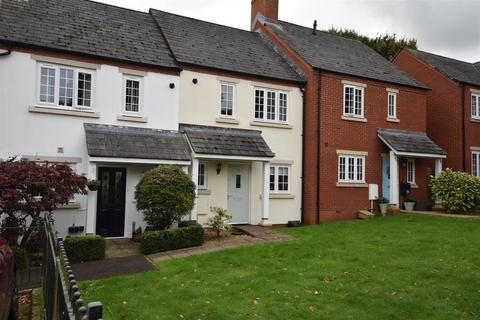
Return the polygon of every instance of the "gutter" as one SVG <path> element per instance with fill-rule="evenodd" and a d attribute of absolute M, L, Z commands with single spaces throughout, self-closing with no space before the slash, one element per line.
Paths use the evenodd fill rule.
<path fill-rule="evenodd" d="M 11 49 L 6 50 L 8 51 L 2 52 L 0 53 L 0 57 L 5 56 L 7 56 L 11 54 Z"/>
<path fill-rule="evenodd" d="M 318 76 L 317 101 L 317 108 L 318 106 L 317 115 L 317 160 L 316 171 L 317 178 L 316 176 L 317 182 L 317 205 L 316 203 L 317 211 L 317 224 L 321 223 L 320 222 L 320 147 L 321 145 L 320 140 L 321 136 L 320 131 L 321 117 L 320 113 L 321 107 L 321 90 L 322 72 L 320 69 L 318 72 Z"/>
<path fill-rule="evenodd" d="M 466 152 L 466 142 L 465 121 L 465 85 L 463 82 L 461 85 L 461 98 L 462 118 L 462 128 L 461 126 L 462 132 L 462 171 L 465 172 L 466 170 L 466 158 L 465 154 Z"/>
<path fill-rule="evenodd" d="M 303 225 L 304 221 L 304 196 L 303 196 L 305 188 L 305 135 L 306 131 L 305 127 L 306 119 L 306 97 L 305 86 L 300 89 L 302 93 L 302 149 L 302 167 L 301 171 L 302 173 L 301 194 L 301 222 Z"/>

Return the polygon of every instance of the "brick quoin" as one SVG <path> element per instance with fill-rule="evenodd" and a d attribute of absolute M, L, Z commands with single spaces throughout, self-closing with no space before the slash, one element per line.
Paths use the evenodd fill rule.
<path fill-rule="evenodd" d="M 377 128 L 387 128 L 426 132 L 426 90 L 346 75 L 338 74 L 315 69 L 309 64 L 269 27 L 257 22 L 253 29 L 266 35 L 278 47 L 301 69 L 308 79 L 305 91 L 305 142 L 303 207 L 304 223 L 311 224 L 336 220 L 356 219 L 358 209 L 369 209 L 368 188 L 337 187 L 338 175 L 338 159 L 337 150 L 347 150 L 367 152 L 365 172 L 365 182 L 378 184 L 381 194 L 382 186 L 382 156 L 390 151 L 377 136 Z M 341 119 L 343 112 L 343 87 L 342 80 L 348 80 L 366 84 L 365 95 L 365 115 L 367 123 L 354 122 Z M 416 159 L 416 183 L 420 188 L 412 190 L 412 195 L 416 200 L 427 201 L 427 176 L 433 169 L 433 160 L 425 159 Z M 387 122 L 387 88 L 396 89 L 400 92 L 397 97 L 397 115 L 400 123 Z M 401 159 L 399 165 L 400 181 L 406 181 L 406 159 Z M 320 106 L 320 123 L 318 123 L 319 104 Z M 319 162 L 319 171 L 317 180 L 317 166 Z M 320 130 L 320 141 L 318 141 L 318 130 Z M 316 157 L 319 149 L 320 157 Z"/>
<path fill-rule="evenodd" d="M 480 147 L 480 123 L 471 121 L 471 89 L 480 90 L 480 87 L 472 86 L 460 83 L 450 78 L 407 50 L 401 50 L 394 58 L 393 63 L 427 86 L 431 89 L 427 94 L 427 134 L 447 152 L 447 157 L 444 161 L 444 168 L 451 168 L 457 171 L 463 171 L 471 173 L 471 147 Z M 462 125 L 465 130 L 465 144 L 463 141 Z M 462 94 L 464 104 L 462 110 Z"/>

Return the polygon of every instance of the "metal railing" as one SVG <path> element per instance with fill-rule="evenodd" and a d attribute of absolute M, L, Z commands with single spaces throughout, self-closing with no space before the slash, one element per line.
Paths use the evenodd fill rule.
<path fill-rule="evenodd" d="M 62 238 L 56 238 L 51 226 L 48 222 L 44 222 L 41 227 L 42 258 L 42 282 L 45 319 L 60 320 L 97 320 L 102 319 L 102 304 L 99 302 L 92 302 L 85 306 L 74 274 L 67 256 L 65 250 Z"/>

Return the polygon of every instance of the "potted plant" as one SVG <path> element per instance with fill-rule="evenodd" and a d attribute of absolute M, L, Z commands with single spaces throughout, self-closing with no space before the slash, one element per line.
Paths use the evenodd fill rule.
<path fill-rule="evenodd" d="M 405 210 L 409 211 L 413 211 L 415 207 L 416 201 L 413 199 L 408 197 L 404 199 L 404 206 Z"/>
<path fill-rule="evenodd" d="M 101 182 L 98 180 L 92 179 L 94 180 L 88 180 L 86 185 L 90 191 L 97 191 L 99 189 Z"/>
<path fill-rule="evenodd" d="M 382 216 L 386 216 L 388 207 L 389 200 L 386 198 L 382 196 L 381 196 L 377 198 L 377 200 Z"/>
<path fill-rule="evenodd" d="M 400 213 L 400 211 L 399 207 L 395 204 L 389 204 L 387 207 L 387 215 L 395 215 Z"/>

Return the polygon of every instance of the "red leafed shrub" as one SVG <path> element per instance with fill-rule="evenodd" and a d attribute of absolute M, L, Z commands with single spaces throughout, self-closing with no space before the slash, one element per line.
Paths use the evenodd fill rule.
<path fill-rule="evenodd" d="M 86 194 L 86 178 L 77 174 L 66 164 L 51 164 L 47 163 L 41 164 L 29 161 L 16 161 L 11 159 L 6 161 L 0 160 L 0 217 L 2 221 L 2 233 L 7 235 L 9 242 L 16 242 L 19 236 L 23 236 L 19 246 L 25 246 L 31 235 L 36 228 L 43 213 L 48 218 L 57 205 L 68 204 L 75 194 Z M 11 235 L 12 230 L 16 230 L 17 234 Z"/>

